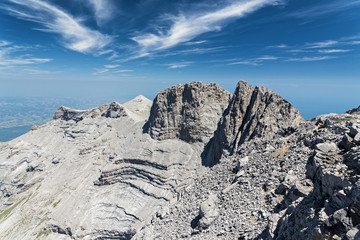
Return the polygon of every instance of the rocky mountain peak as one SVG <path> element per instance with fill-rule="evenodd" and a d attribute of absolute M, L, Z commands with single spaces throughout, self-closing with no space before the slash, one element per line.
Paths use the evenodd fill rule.
<path fill-rule="evenodd" d="M 217 162 L 223 154 L 230 155 L 236 153 L 238 147 L 246 141 L 256 138 L 270 137 L 273 135 L 285 135 L 294 130 L 303 120 L 301 114 L 297 111 L 293 105 L 271 90 L 264 87 L 257 87 L 253 88 L 250 84 L 244 81 L 240 81 L 231 99 L 228 107 L 220 120 L 219 125 L 213 137 L 209 143 L 206 150 L 203 154 L 204 164 L 210 166 Z"/>
<path fill-rule="evenodd" d="M 85 117 L 89 117 L 93 118 L 98 116 L 104 113 L 105 110 L 109 108 L 110 104 L 106 104 L 99 107 L 88 110 L 78 110 L 63 106 L 59 107 L 56 111 L 53 118 L 54 120 L 58 120 L 58 119 L 66 121 L 74 120 L 76 122 L 83 120 Z M 112 105 L 116 105 L 116 102 L 113 102 Z"/>
<path fill-rule="evenodd" d="M 217 123 L 228 104 L 231 94 L 216 84 L 212 83 L 192 82 L 184 84 L 179 84 L 161 91 L 155 98 L 151 110 L 150 117 L 144 129 L 144 131 L 149 133 L 152 138 L 160 140 L 171 139 L 180 139 L 187 142 L 207 142 L 212 136 L 217 127 Z"/>
<path fill-rule="evenodd" d="M 346 111 L 346 113 L 351 114 L 360 114 L 360 106 L 356 107 L 358 108 L 349 109 L 351 110 Z"/>

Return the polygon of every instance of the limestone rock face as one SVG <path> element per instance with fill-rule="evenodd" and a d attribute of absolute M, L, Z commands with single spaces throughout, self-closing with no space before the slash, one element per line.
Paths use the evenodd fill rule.
<path fill-rule="evenodd" d="M 275 134 L 282 136 L 292 132 L 303 120 L 302 116 L 292 105 L 277 94 L 270 90 L 263 87 L 257 87 L 253 88 L 250 84 L 244 81 L 240 81 L 231 100 L 229 105 L 220 121 L 219 126 L 208 146 L 206 151 L 203 156 L 205 165 L 212 165 L 219 160 L 223 153 L 230 155 L 235 154 L 239 146 L 245 142 L 254 138 L 269 137 Z"/>
<path fill-rule="evenodd" d="M 148 132 L 153 139 L 161 140 L 170 139 L 180 139 L 187 142 L 207 142 L 212 136 L 217 127 L 218 122 L 223 112 L 228 105 L 231 94 L 214 83 L 190 82 L 190 83 L 177 85 L 160 92 L 156 97 L 152 106 L 149 120 L 145 131 Z"/>

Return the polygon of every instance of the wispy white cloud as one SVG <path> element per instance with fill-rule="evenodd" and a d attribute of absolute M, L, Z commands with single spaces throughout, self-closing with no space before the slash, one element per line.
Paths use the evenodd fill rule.
<path fill-rule="evenodd" d="M 12 59 L 0 59 L 0 65 L 7 66 L 25 65 L 34 64 L 46 63 L 52 61 L 52 59 L 38 58 L 16 58 Z"/>
<path fill-rule="evenodd" d="M 189 64 L 177 64 L 176 63 L 168 65 L 169 70 L 170 69 L 174 69 L 183 68 L 189 66 Z"/>
<path fill-rule="evenodd" d="M 186 42 L 185 45 L 195 45 L 202 44 L 208 42 L 206 40 L 202 40 L 200 41 L 196 41 Z"/>
<path fill-rule="evenodd" d="M 168 69 L 175 69 L 184 68 L 189 66 L 193 64 L 193 62 L 187 61 L 181 61 L 179 62 L 175 62 L 167 64 L 163 64 L 166 66 L 167 66 Z"/>
<path fill-rule="evenodd" d="M 130 72 L 134 72 L 134 70 L 126 69 L 122 69 L 124 70 L 117 70 L 113 72 L 116 73 L 121 73 Z"/>
<path fill-rule="evenodd" d="M 36 22 L 43 26 L 43 29 L 37 29 L 37 30 L 59 34 L 62 38 L 62 42 L 66 48 L 83 53 L 93 53 L 102 49 L 110 43 L 112 39 L 110 36 L 102 34 L 99 31 L 93 30 L 85 26 L 78 20 L 58 7 L 48 2 L 37 0 L 8 0 L 9 4 L 1 6 L 2 8 L 12 15 L 20 19 Z"/>
<path fill-rule="evenodd" d="M 234 61 L 228 64 L 229 65 L 244 65 L 259 66 L 263 65 L 264 60 L 265 61 L 274 60 L 280 59 L 278 57 L 267 55 L 259 57 L 248 59 L 236 61 Z"/>
<path fill-rule="evenodd" d="M 326 54 L 335 53 L 342 53 L 349 52 L 352 50 L 344 49 L 322 49 L 317 51 L 320 53 L 324 53 Z"/>
<path fill-rule="evenodd" d="M 305 47 L 310 49 L 313 48 L 322 48 L 331 47 L 339 43 L 338 41 L 332 40 L 325 40 L 327 41 L 313 43 L 309 43 L 305 45 Z"/>
<path fill-rule="evenodd" d="M 349 45 L 360 45 L 360 41 L 351 41 L 346 43 Z"/>
<path fill-rule="evenodd" d="M 290 62 L 304 62 L 321 61 L 330 59 L 334 59 L 336 57 L 330 56 L 315 56 L 313 57 L 308 57 L 294 58 L 290 58 L 285 60 L 285 61 Z"/>
<path fill-rule="evenodd" d="M 262 56 L 254 59 L 257 60 L 261 60 L 259 61 L 268 60 L 276 60 L 280 58 L 274 56 L 264 55 L 266 56 Z"/>
<path fill-rule="evenodd" d="M 106 68 L 102 69 L 94 69 L 97 71 L 91 74 L 94 75 L 103 75 L 105 74 L 110 75 L 108 74 L 125 73 L 132 72 L 135 70 L 125 69 L 116 69 L 121 65 L 107 65 L 103 66 Z"/>
<path fill-rule="evenodd" d="M 281 49 L 288 48 L 288 45 L 284 44 L 280 44 L 278 45 L 274 45 L 266 47 L 269 48 L 274 48 Z"/>
<path fill-rule="evenodd" d="M 169 29 L 162 31 L 157 30 L 157 33 L 152 33 L 140 34 L 131 39 L 135 41 L 140 45 L 141 49 L 140 55 L 145 56 L 151 52 L 171 48 L 181 43 L 190 41 L 201 34 L 213 31 L 219 31 L 230 21 L 235 19 L 244 17 L 257 10 L 266 6 L 278 4 L 281 1 L 275 0 L 248 0 L 246 1 L 237 1 L 225 7 L 212 11 L 198 13 L 181 14 L 177 16 L 169 16 L 168 18 L 172 23 Z"/>
<path fill-rule="evenodd" d="M 121 66 L 119 65 L 104 65 L 105 68 L 110 69 L 117 68 Z"/>
<path fill-rule="evenodd" d="M 296 53 L 294 54 L 301 53 L 306 53 L 313 52 L 313 50 L 309 50 L 299 49 L 290 49 L 285 52 L 292 53 Z"/>
<path fill-rule="evenodd" d="M 223 51 L 224 51 L 229 47 L 225 46 L 220 46 L 218 47 L 201 47 L 203 48 L 197 47 L 189 48 L 189 49 L 166 51 L 159 53 L 159 52 L 151 54 L 150 56 L 150 53 L 144 53 L 143 55 L 135 57 L 138 58 L 145 57 L 145 56 L 149 57 L 153 59 L 158 58 L 162 58 L 171 56 L 182 55 L 188 55 L 197 54 L 195 55 L 212 53 L 216 52 Z"/>
<path fill-rule="evenodd" d="M 288 16 L 298 18 L 302 18 L 306 19 L 323 16 L 334 12 L 338 12 L 346 10 L 352 8 L 360 6 L 360 0 L 337 0 L 339 1 L 324 3 L 326 4 L 320 4 L 314 7 L 306 9 L 301 9 L 294 12 L 288 14 Z"/>
<path fill-rule="evenodd" d="M 2 47 L 10 45 L 11 43 L 7 41 L 3 40 L 1 40 L 0 43 L 0 47 Z"/>
<path fill-rule="evenodd" d="M 227 65 L 245 65 L 258 66 L 262 65 L 262 64 L 256 61 L 250 60 L 245 60 L 241 61 L 237 61 L 229 64 Z"/>
<path fill-rule="evenodd" d="M 278 49 L 284 48 L 285 52 L 292 53 L 319 53 L 317 52 L 324 53 L 343 53 L 352 51 L 354 49 L 343 49 L 349 46 L 358 45 L 360 45 L 360 34 L 356 34 L 354 35 L 340 38 L 336 39 L 327 40 L 316 42 L 308 42 L 301 45 L 294 46 L 283 44 L 273 46 L 269 46 L 265 48 L 280 48 Z M 335 48 L 333 47 L 341 47 L 341 49 Z M 285 46 L 283 47 L 280 46 Z"/>
<path fill-rule="evenodd" d="M 22 70 L 29 74 L 38 75 L 42 75 L 57 74 L 61 72 L 57 71 L 51 71 L 45 70 L 33 69 L 27 68 Z"/>
<path fill-rule="evenodd" d="M 360 43 L 359 38 L 360 40 L 360 34 L 350 36 L 337 39 L 327 40 L 316 42 L 310 42 L 295 46 L 287 45 L 283 44 L 287 47 L 281 50 L 279 47 L 278 51 L 281 51 L 277 54 L 282 54 L 283 61 L 292 62 L 303 62 L 322 61 L 337 58 L 332 55 L 335 54 L 339 54 L 354 51 L 354 49 L 347 49 L 351 46 L 356 45 L 357 41 Z M 288 56 L 290 52 L 293 56 Z M 319 56 L 320 53 L 324 56 Z M 294 57 L 295 54 L 298 57 Z"/>
<path fill-rule="evenodd" d="M 23 65 L 40 64 L 49 62 L 53 60 L 54 59 L 46 58 L 40 58 L 32 57 L 31 55 L 27 54 L 18 54 L 19 52 L 23 52 L 28 50 L 32 48 L 31 47 L 23 46 L 16 45 L 10 42 L 3 40 L 1 41 L 0 42 L 0 66 L 12 67 L 17 66 Z"/>
<path fill-rule="evenodd" d="M 112 19 L 114 16 L 115 9 L 115 5 L 113 4 L 112 0 L 89 0 L 89 2 L 92 7 L 94 11 L 96 20 L 98 25 L 100 26 Z"/>
<path fill-rule="evenodd" d="M 198 48 L 193 48 L 189 49 L 181 50 L 176 53 L 180 54 L 205 54 L 205 53 L 221 51 L 226 49 L 226 46 L 222 46 L 218 47 Z"/>
<path fill-rule="evenodd" d="M 99 70 L 95 71 L 97 72 L 92 73 L 92 75 L 98 75 L 109 72 L 109 69 L 103 69 Z"/>

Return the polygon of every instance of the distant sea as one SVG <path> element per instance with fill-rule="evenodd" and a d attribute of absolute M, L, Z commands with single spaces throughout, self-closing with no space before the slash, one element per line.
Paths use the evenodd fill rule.
<path fill-rule="evenodd" d="M 31 129 L 32 125 L 28 125 L 26 126 L 22 126 L 6 128 L 0 128 L 0 142 L 6 142 L 16 138 L 26 133 Z"/>

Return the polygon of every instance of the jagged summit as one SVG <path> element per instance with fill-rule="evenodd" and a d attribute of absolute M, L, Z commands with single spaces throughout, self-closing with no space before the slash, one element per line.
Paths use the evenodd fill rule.
<path fill-rule="evenodd" d="M 250 84 L 241 80 L 238 84 L 229 104 L 220 121 L 217 129 L 208 145 L 206 150 L 203 154 L 204 164 L 211 166 L 221 158 L 222 154 L 229 155 L 236 153 L 239 146 L 245 142 L 255 138 L 271 137 L 271 135 L 285 135 L 292 132 L 300 123 L 304 121 L 300 113 L 288 102 L 271 90 L 263 87 L 257 87 L 253 88 Z"/>
<path fill-rule="evenodd" d="M 154 100 L 150 115 L 145 131 L 149 133 L 152 138 L 160 140 L 171 139 L 180 139 L 189 142 L 207 142 L 212 136 L 217 126 L 218 121 L 228 104 L 231 94 L 216 84 L 212 83 L 191 82 L 184 84 L 179 84 L 164 90 L 158 93 Z"/>
<path fill-rule="evenodd" d="M 359 114 L 360 112 L 360 106 L 356 107 L 358 108 L 354 108 L 350 110 L 346 111 L 346 113 L 351 114 L 355 114 L 353 113 Z"/>
<path fill-rule="evenodd" d="M 272 91 L 262 87 L 253 87 L 248 83 L 240 80 L 233 95 L 215 84 L 198 82 L 177 85 L 161 91 L 152 102 L 141 95 L 123 105 L 115 102 L 88 110 L 78 110 L 62 107 L 57 109 L 53 120 L 10 142 L 0 144 L 0 239 L 243 239 L 301 239 L 303 235 L 307 239 L 359 239 L 360 218 L 359 203 L 360 115 L 356 109 L 344 115 L 332 114 L 320 116 L 311 121 L 304 121 L 299 112 L 288 102 Z"/>
<path fill-rule="evenodd" d="M 152 105 L 152 101 L 141 95 L 138 95 L 138 96 L 131 100 L 123 104 L 124 107 L 129 110 L 140 120 L 147 120 L 149 116 L 150 112 L 150 109 Z"/>

